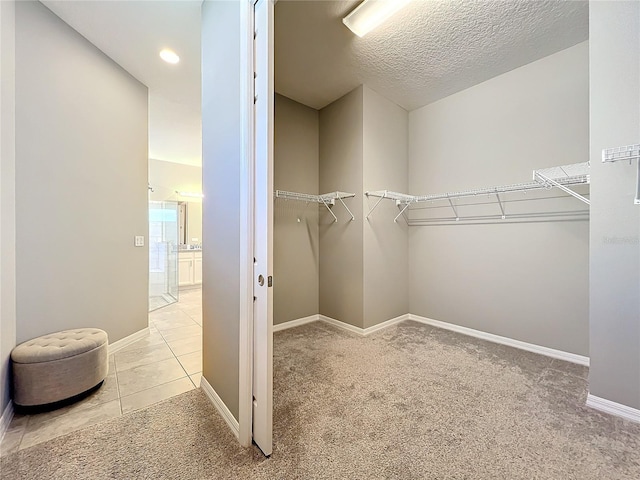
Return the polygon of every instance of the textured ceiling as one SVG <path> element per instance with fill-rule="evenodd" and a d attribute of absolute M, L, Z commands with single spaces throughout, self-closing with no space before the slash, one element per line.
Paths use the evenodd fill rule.
<path fill-rule="evenodd" d="M 276 92 L 316 109 L 321 108 L 363 83 L 407 110 L 412 110 L 588 39 L 588 1 L 501 0 L 493 1 L 450 0 L 446 1 L 415 0 L 381 26 L 362 38 L 356 36 L 342 24 L 342 20 L 360 1 L 300 1 L 280 0 L 275 7 L 275 64 Z"/>

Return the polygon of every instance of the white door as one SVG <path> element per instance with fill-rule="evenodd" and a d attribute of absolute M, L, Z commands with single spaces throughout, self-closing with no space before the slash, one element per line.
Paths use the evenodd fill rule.
<path fill-rule="evenodd" d="M 273 262 L 273 135 L 274 93 L 273 68 L 273 0 L 258 0 L 254 5 L 254 85 L 254 157 L 255 161 L 254 208 L 254 315 L 253 394 L 253 440 L 265 455 L 271 455 L 272 449 L 273 371 L 272 345 L 273 333 L 272 303 L 273 299 L 272 278 Z"/>

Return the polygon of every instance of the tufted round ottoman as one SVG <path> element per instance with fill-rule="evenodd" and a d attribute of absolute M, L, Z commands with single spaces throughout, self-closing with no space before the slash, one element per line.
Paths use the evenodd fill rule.
<path fill-rule="evenodd" d="M 13 395 L 14 404 L 19 407 L 57 407 L 66 400 L 70 400 L 100 385 L 108 373 L 108 336 L 103 330 L 92 328 L 83 328 L 49 334 L 25 342 L 15 347 L 11 354 L 14 390 Z"/>

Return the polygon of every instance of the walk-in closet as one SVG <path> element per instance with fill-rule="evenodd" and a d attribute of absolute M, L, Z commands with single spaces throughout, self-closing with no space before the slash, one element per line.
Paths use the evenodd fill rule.
<path fill-rule="evenodd" d="M 379 28 L 360 39 L 341 22 L 355 2 L 283 2 L 275 7 L 275 146 L 274 325 L 320 318 L 365 330 L 398 318 L 442 322 L 586 357 L 588 353 L 589 198 L 588 32 L 586 3 L 527 5 L 521 2 L 476 5 L 463 2 L 412 2 Z M 547 38 L 536 29 L 546 24 Z M 447 32 L 439 22 L 447 17 Z M 473 14 L 474 24 L 463 20 Z"/>

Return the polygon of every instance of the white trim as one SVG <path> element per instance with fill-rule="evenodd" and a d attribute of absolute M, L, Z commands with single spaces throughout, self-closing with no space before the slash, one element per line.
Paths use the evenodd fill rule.
<path fill-rule="evenodd" d="M 10 399 L 3 412 L 2 416 L 0 418 L 0 444 L 9 428 L 12 419 L 14 415 L 13 403 Z"/>
<path fill-rule="evenodd" d="M 273 326 L 273 333 L 296 327 L 321 320 L 319 314 L 309 316 L 277 324 Z"/>
<path fill-rule="evenodd" d="M 589 393 L 587 397 L 586 406 L 613 415 L 635 422 L 640 423 L 640 410 L 621 404 L 602 398 L 596 396 Z"/>
<path fill-rule="evenodd" d="M 364 329 L 362 334 L 365 336 L 375 332 L 389 327 L 409 319 L 410 318 L 409 314 L 405 314 L 400 316 L 396 317 L 375 325 Z"/>
<path fill-rule="evenodd" d="M 334 326 L 362 336 L 365 334 L 363 329 L 341 321 L 328 317 L 324 315 L 319 315 L 320 320 Z"/>
<path fill-rule="evenodd" d="M 332 325 L 362 336 L 366 336 L 377 331 L 384 329 L 409 319 L 411 315 L 405 314 L 364 329 L 323 315 L 318 315 L 319 320 L 323 321 Z"/>
<path fill-rule="evenodd" d="M 565 361 L 585 366 L 589 366 L 589 357 L 553 349 L 546 347 L 528 343 L 521 341 L 484 332 L 461 326 L 411 314 L 409 314 L 409 319 L 421 323 L 489 341 L 495 343 L 501 344 L 524 350 Z"/>
<path fill-rule="evenodd" d="M 240 92 L 241 151 L 240 170 L 240 267 L 239 278 L 240 284 L 239 313 L 239 398 L 238 403 L 239 429 L 238 440 L 243 447 L 249 447 L 252 441 L 253 405 L 253 323 L 254 307 L 253 303 L 254 249 L 254 163 L 253 140 L 254 136 L 253 127 L 254 118 L 253 99 L 254 95 L 253 90 L 253 31 L 254 15 L 253 0 L 245 0 L 240 3 L 240 70 L 239 74 L 241 79 Z"/>
<path fill-rule="evenodd" d="M 145 328 L 128 336 L 117 341 L 109 344 L 108 349 L 109 356 L 110 355 L 122 349 L 149 335 L 150 333 L 149 327 L 145 327 Z"/>
<path fill-rule="evenodd" d="M 239 423 L 235 418 L 226 405 L 208 382 L 204 376 L 202 376 L 200 386 L 201 389 L 225 421 L 230 428 L 237 439 L 239 439 Z"/>

